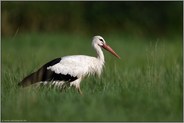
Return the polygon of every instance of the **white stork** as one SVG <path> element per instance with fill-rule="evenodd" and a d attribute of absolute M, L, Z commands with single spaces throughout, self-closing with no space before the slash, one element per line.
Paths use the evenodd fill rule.
<path fill-rule="evenodd" d="M 19 83 L 17 84 L 20 86 L 25 87 L 32 84 L 37 83 L 49 84 L 60 88 L 61 89 L 67 85 L 72 86 L 74 86 L 82 96 L 82 92 L 80 88 L 80 83 L 83 78 L 87 75 L 94 74 L 98 74 L 96 75 L 100 76 L 102 69 L 104 65 L 104 55 L 102 51 L 101 47 L 105 49 L 110 52 L 118 58 L 120 58 L 113 50 L 110 46 L 108 46 L 104 39 L 100 36 L 94 36 L 92 41 L 92 45 L 95 50 L 96 50 L 97 56 L 97 57 L 88 56 L 84 55 L 76 55 L 61 57 L 62 58 L 57 58 L 47 63 L 35 72 L 26 77 Z"/>

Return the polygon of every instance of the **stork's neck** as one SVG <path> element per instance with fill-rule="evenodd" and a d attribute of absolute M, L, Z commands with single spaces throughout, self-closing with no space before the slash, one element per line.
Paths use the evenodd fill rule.
<path fill-rule="evenodd" d="M 104 55 L 102 50 L 100 46 L 96 45 L 93 46 L 96 51 L 97 55 L 97 59 L 101 60 L 99 61 L 103 63 L 104 63 Z"/>

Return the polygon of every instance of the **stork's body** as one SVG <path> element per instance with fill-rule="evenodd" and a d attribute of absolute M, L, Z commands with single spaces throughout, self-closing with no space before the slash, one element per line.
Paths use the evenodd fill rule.
<path fill-rule="evenodd" d="M 80 82 L 86 75 L 97 74 L 99 77 L 101 73 L 103 68 L 104 62 L 104 55 L 101 48 L 102 47 L 110 52 L 117 57 L 120 58 L 105 42 L 105 40 L 100 36 L 94 36 L 92 43 L 92 45 L 96 51 L 97 55 L 97 57 L 93 57 L 84 55 L 79 55 L 67 56 L 59 58 L 57 58 L 47 63 L 35 72 L 23 79 L 19 84 L 20 85 L 24 87 L 38 82 L 45 84 L 49 84 L 61 88 L 65 87 L 66 84 L 70 86 L 74 86 L 78 90 L 81 95 L 82 93 L 82 92 L 80 88 Z"/>

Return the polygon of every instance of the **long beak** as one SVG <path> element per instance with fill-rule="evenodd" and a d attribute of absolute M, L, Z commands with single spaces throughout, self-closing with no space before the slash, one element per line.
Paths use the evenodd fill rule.
<path fill-rule="evenodd" d="M 109 45 L 105 44 L 102 46 L 102 47 L 111 53 L 115 56 L 120 59 L 120 57 Z"/>

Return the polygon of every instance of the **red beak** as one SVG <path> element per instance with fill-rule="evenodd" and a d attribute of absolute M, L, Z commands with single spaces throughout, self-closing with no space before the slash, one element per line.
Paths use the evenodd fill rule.
<path fill-rule="evenodd" d="M 120 59 L 120 57 L 109 45 L 105 44 L 102 46 L 102 47 L 111 53 L 115 56 Z"/>

